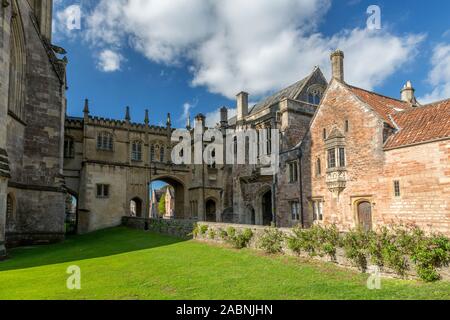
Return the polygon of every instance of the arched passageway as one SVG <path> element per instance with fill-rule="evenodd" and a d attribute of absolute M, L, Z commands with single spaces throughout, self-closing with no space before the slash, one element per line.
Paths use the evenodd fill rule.
<path fill-rule="evenodd" d="M 154 218 L 179 219 L 186 218 L 186 208 L 187 206 L 185 202 L 186 198 L 187 198 L 185 194 L 186 190 L 184 184 L 178 179 L 168 176 L 159 176 L 150 182 L 150 216 Z"/>
<path fill-rule="evenodd" d="M 272 208 L 272 194 L 271 190 L 269 190 L 262 196 L 262 200 L 261 206 L 262 210 L 263 224 L 265 226 L 269 226 L 271 225 L 273 221 Z"/>
<path fill-rule="evenodd" d="M 216 222 L 217 220 L 216 215 L 217 209 L 216 202 L 212 199 L 208 199 L 210 200 L 207 200 L 205 205 L 206 213 L 206 221 L 209 222 Z"/>
<path fill-rule="evenodd" d="M 66 230 L 66 234 L 72 235 L 73 234 L 77 234 L 78 230 L 78 224 L 79 220 L 78 213 L 78 199 L 76 195 L 72 193 L 67 193 L 66 196 L 65 205 L 66 217 L 65 222 Z"/>
<path fill-rule="evenodd" d="M 130 202 L 130 215 L 134 217 L 143 217 L 143 213 L 142 206 L 143 208 L 143 203 L 141 199 L 137 197 L 134 197 Z"/>

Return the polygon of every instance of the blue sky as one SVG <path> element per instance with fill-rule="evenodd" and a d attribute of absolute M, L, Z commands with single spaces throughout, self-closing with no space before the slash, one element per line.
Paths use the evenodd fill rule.
<path fill-rule="evenodd" d="M 132 121 L 143 122 L 145 108 L 150 109 L 151 122 L 156 125 L 164 123 L 169 111 L 175 126 L 184 126 L 187 109 L 192 116 L 201 112 L 208 115 L 211 124 L 216 120 L 218 108 L 222 106 L 234 107 L 233 95 L 242 90 L 248 91 L 253 102 L 304 77 L 318 64 L 329 79 L 328 55 L 332 49 L 341 48 L 346 54 L 346 80 L 351 84 L 396 97 L 406 80 L 412 80 L 418 97 L 427 102 L 450 97 L 450 25 L 448 17 L 450 2 L 441 0 L 425 1 L 405 1 L 321 0 L 250 0 L 245 2 L 234 0 L 221 1 L 203 0 L 80 0 L 55 0 L 54 43 L 65 48 L 68 53 L 68 114 L 81 117 L 84 98 L 91 100 L 91 113 L 99 116 L 120 119 L 124 117 L 125 106 L 131 106 Z M 366 30 L 368 5 L 378 5 L 381 9 L 381 30 Z M 66 28 L 67 19 L 73 17 L 73 4 L 81 7 L 81 30 L 70 30 Z"/>

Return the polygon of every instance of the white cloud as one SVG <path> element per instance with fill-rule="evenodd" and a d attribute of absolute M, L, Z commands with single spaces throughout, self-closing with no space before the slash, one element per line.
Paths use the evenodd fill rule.
<path fill-rule="evenodd" d="M 189 102 L 185 102 L 183 105 L 183 111 L 181 116 L 179 120 L 180 123 L 188 121 L 187 120 L 189 116 L 190 118 L 191 114 L 191 110 L 197 105 L 197 101 L 192 102 L 194 103 Z"/>
<path fill-rule="evenodd" d="M 58 40 L 63 37 L 71 39 L 77 36 L 77 30 L 81 30 L 81 24 L 82 10 L 80 6 L 75 4 L 69 5 L 64 2 L 64 1 L 60 0 L 54 3 L 55 9 L 55 13 L 53 17 L 52 26 L 53 30 L 53 34 L 56 40 Z"/>
<path fill-rule="evenodd" d="M 346 81 L 370 90 L 414 58 L 418 45 L 424 37 L 415 34 L 400 36 L 394 35 L 387 30 L 377 31 L 358 29 L 344 31 L 329 37 L 317 32 L 317 26 L 323 19 L 331 4 L 331 0 L 229 0 L 225 1 L 205 0 L 101 0 L 88 19 L 86 37 L 93 45 L 118 50 L 128 44 L 154 62 L 172 65 L 182 63 L 190 64 L 193 86 L 205 86 L 211 92 L 221 94 L 230 98 L 242 89 L 257 97 L 295 82 L 309 73 L 315 65 L 320 65 L 325 73 L 329 75 L 329 53 L 338 47 L 345 51 L 347 64 Z"/>
<path fill-rule="evenodd" d="M 110 50 L 106 49 L 108 50 L 104 50 L 99 54 L 98 59 L 98 63 L 97 65 L 100 70 L 104 72 L 114 72 L 120 70 L 121 66 L 121 62 L 123 61 L 123 57 L 118 53 L 114 51 Z"/>
<path fill-rule="evenodd" d="M 431 59 L 432 69 L 428 76 L 428 81 L 434 88 L 432 92 L 427 94 L 418 100 L 422 103 L 428 103 L 432 102 L 446 99 L 450 98 L 450 44 L 442 43 L 436 46 L 433 51 L 433 55 Z"/>

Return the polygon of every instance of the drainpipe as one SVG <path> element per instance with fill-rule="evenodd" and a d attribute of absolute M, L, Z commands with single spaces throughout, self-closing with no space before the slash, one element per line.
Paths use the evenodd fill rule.
<path fill-rule="evenodd" d="M 297 150 L 299 162 L 299 180 L 300 200 L 300 220 L 302 228 L 305 228 L 304 218 L 304 214 L 303 195 L 303 175 L 302 164 L 303 154 L 300 146 Z"/>
<path fill-rule="evenodd" d="M 277 175 L 275 174 L 273 175 L 272 190 L 272 220 L 275 227 L 277 226 L 276 205 L 276 197 L 277 187 L 276 189 L 277 183 Z"/>

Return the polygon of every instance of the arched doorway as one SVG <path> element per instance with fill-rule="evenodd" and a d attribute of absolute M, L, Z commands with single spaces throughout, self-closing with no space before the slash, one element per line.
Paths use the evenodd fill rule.
<path fill-rule="evenodd" d="M 206 206 L 205 204 L 206 210 L 206 221 L 209 222 L 216 222 L 217 218 L 216 217 L 216 202 L 212 199 L 210 199 L 206 201 Z"/>
<path fill-rule="evenodd" d="M 74 235 L 72 234 L 77 234 L 78 228 L 78 201 L 77 196 L 71 193 L 67 193 L 66 195 L 65 204 L 66 218 L 65 222 L 66 228 L 66 233 L 69 234 Z"/>
<path fill-rule="evenodd" d="M 268 190 L 262 197 L 262 209 L 263 225 L 265 226 L 269 226 L 271 225 L 273 221 L 272 208 L 272 194 L 271 190 Z"/>
<path fill-rule="evenodd" d="M 130 201 L 130 215 L 133 217 L 142 217 L 142 201 L 140 198 L 136 197 Z"/>
<path fill-rule="evenodd" d="M 372 229 L 372 206 L 370 202 L 366 201 L 362 201 L 357 204 L 357 210 L 359 225 L 364 231 L 371 231 Z"/>
<path fill-rule="evenodd" d="M 186 190 L 184 184 L 176 178 L 168 176 L 157 176 L 151 181 L 149 191 L 150 189 L 150 216 L 154 218 L 167 218 L 174 219 L 187 218 L 184 212 L 188 212 L 188 206 L 184 201 L 188 198 L 185 194 Z"/>

